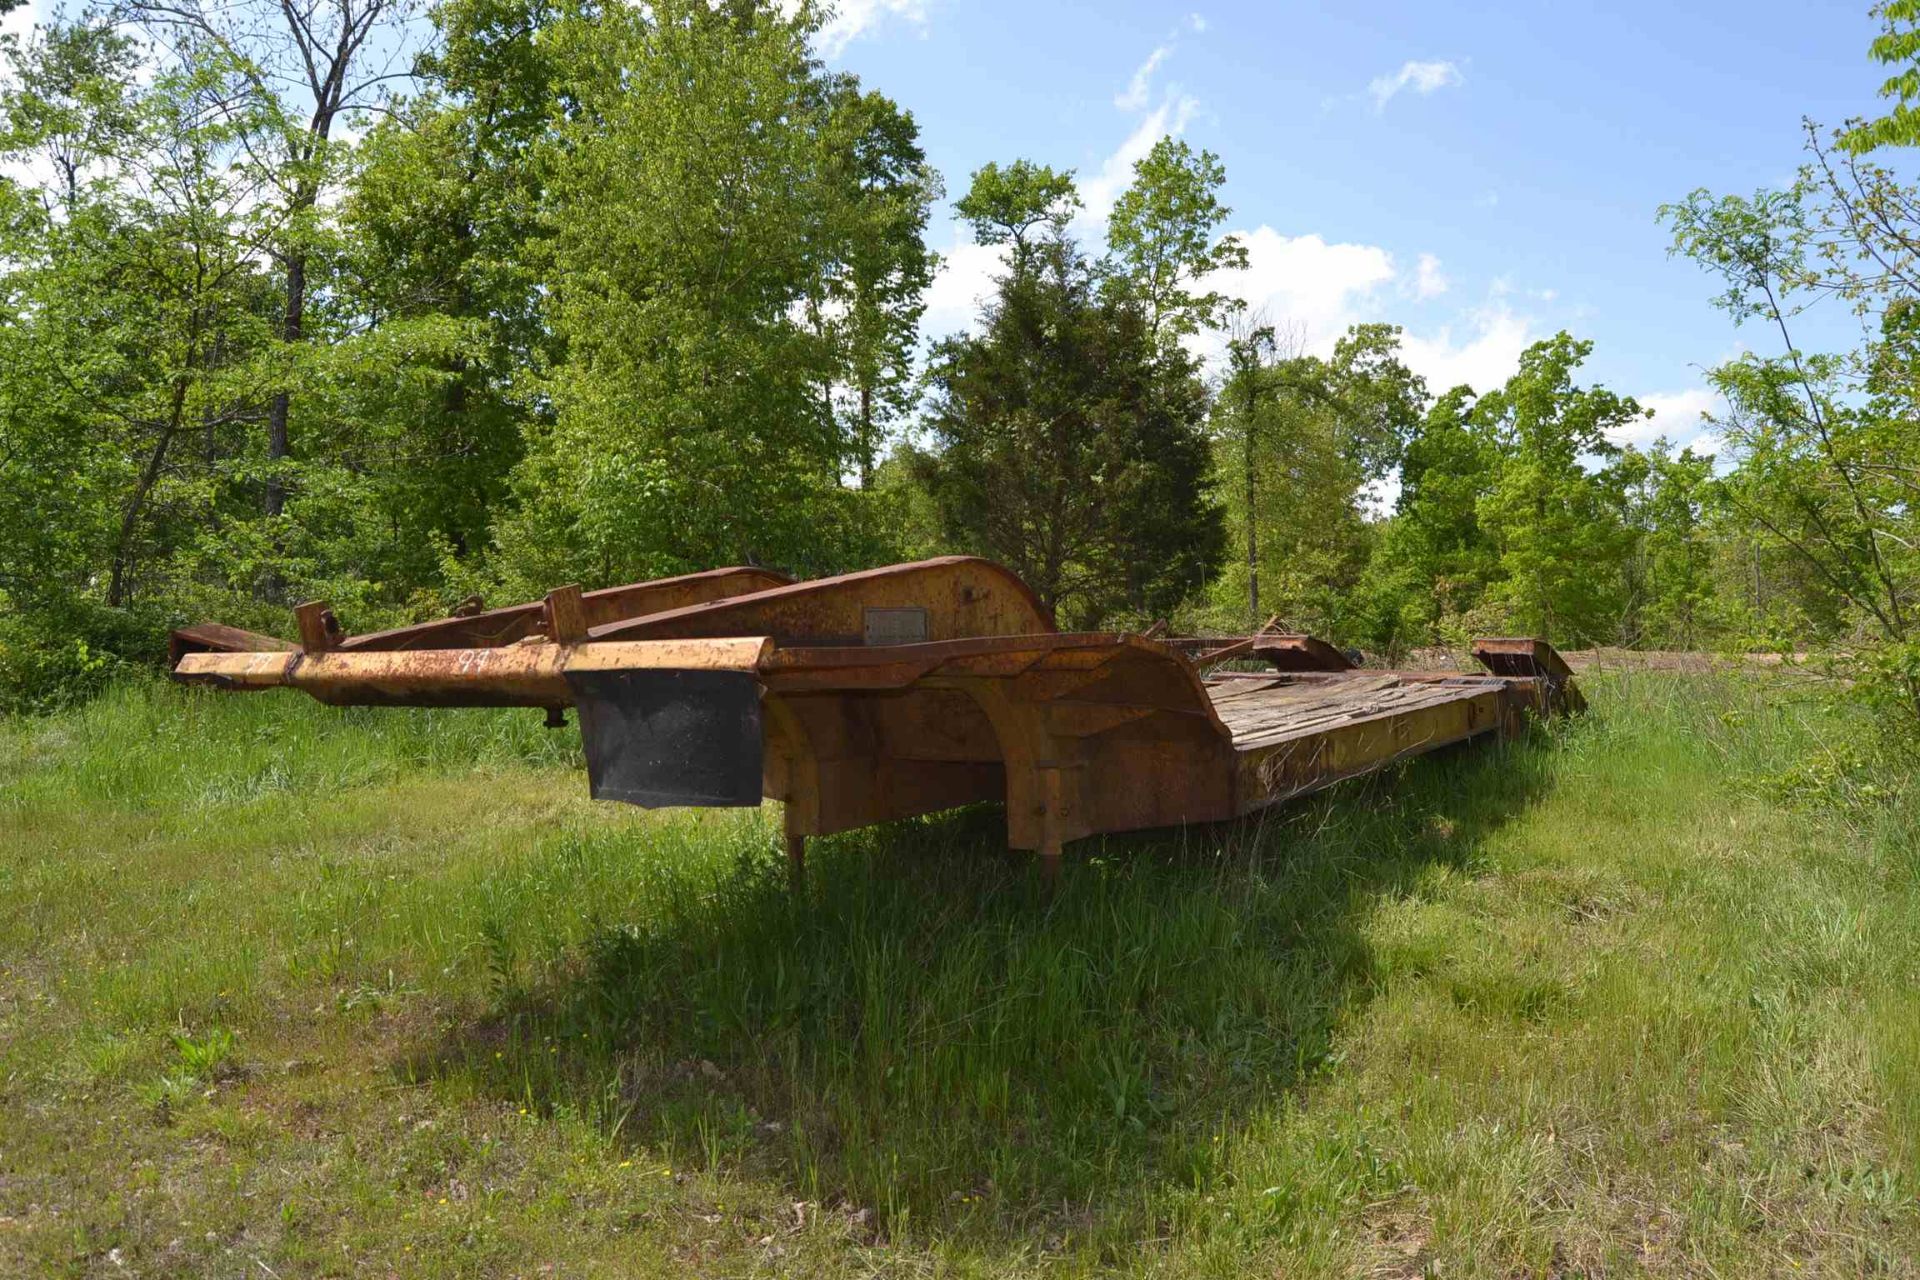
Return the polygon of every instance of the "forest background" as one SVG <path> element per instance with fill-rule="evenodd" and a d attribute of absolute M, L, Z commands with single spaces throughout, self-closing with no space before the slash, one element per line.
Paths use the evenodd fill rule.
<path fill-rule="evenodd" d="M 1920 713 L 1915 493 L 1920 492 L 1920 196 L 1893 159 L 1920 138 L 1920 36 L 1910 0 L 1876 6 L 1884 115 L 1808 126 L 1794 180 L 1747 196 L 1678 192 L 1660 212 L 1676 253 L 1698 262 L 1750 348 L 1712 370 L 1715 451 L 1615 443 L 1648 409 L 1582 376 L 1592 343 L 1570 332 L 1533 344 L 1501 386 L 1431 386 L 1410 369 L 1393 323 L 1356 324 L 1328 351 L 1307 350 L 1295 323 L 1237 304 L 1228 285 L 1248 256 L 1227 225 L 1224 159 L 1169 135 L 1138 161 L 1097 238 L 1087 234 L 1074 172 L 1013 154 L 947 189 L 908 110 L 820 58 L 824 9 L 738 0 L 605 8 L 576 0 L 451 0 L 423 9 L 393 0 L 129 0 L 48 20 L 0 54 L 0 709 L 37 710 L 91 695 L 123 671 L 160 662 L 169 626 L 211 618 L 285 634 L 293 603 L 327 597 L 352 631 L 440 615 L 471 594 L 498 601 L 745 562 L 810 576 L 940 553 L 975 552 L 1010 565 L 1073 627 L 1244 630 L 1270 619 L 1388 656 L 1491 632 L 1537 633 L 1561 645 L 1814 652 L 1899 724 Z M 921 325 L 938 262 L 926 232 L 948 200 L 1000 264 L 968 330 L 928 342 Z M 1821 299 L 1858 319 L 1855 344 L 1802 350 L 1795 320 Z"/>

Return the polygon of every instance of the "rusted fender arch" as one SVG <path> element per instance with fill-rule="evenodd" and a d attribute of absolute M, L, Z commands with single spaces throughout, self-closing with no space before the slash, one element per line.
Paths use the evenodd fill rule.
<path fill-rule="evenodd" d="M 686 639 L 765 634 L 783 646 L 859 647 L 938 642 L 971 637 L 1044 635 L 1058 632 L 1053 618 L 1028 585 L 1006 568 L 976 556 L 951 556 L 889 566 L 781 586 L 727 599 L 592 627 L 587 636 L 590 641 Z"/>
<path fill-rule="evenodd" d="M 1235 812 L 1232 738 L 1191 665 L 1168 647 L 1136 637 L 1108 634 L 1056 634 L 905 645 L 881 654 L 859 648 L 775 649 L 760 664 L 767 732 L 764 795 L 784 801 L 789 849 L 796 854 L 804 838 L 981 801 L 1005 800 L 1009 845 L 1057 860 L 1063 843 L 1097 832 L 1218 820 Z"/>

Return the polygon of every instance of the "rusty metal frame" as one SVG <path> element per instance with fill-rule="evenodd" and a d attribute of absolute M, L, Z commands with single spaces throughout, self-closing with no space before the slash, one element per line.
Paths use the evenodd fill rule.
<path fill-rule="evenodd" d="M 1309 636 L 1251 636 L 1246 652 L 1274 661 L 1277 670 L 1203 677 L 1197 663 L 1167 641 L 1113 633 L 1062 633 L 1017 577 L 985 560 L 951 557 L 761 590 L 591 625 L 578 591 L 556 591 L 541 605 L 543 624 L 512 644 L 445 648 L 332 647 L 183 653 L 175 671 L 181 680 L 231 689 L 290 687 L 337 705 L 563 707 L 576 702 L 576 687 L 660 689 L 661 681 L 604 679 L 613 673 L 733 673 L 759 689 L 761 795 L 783 802 L 788 846 L 797 868 L 806 838 L 985 800 L 1005 801 L 1009 845 L 1039 852 L 1052 869 L 1067 842 L 1093 834 L 1229 819 L 1457 741 L 1518 733 L 1529 717 L 1579 706 L 1571 675 L 1549 645 L 1532 640 L 1488 640 L 1475 650 L 1488 675 L 1397 674 L 1351 670 L 1340 652 Z M 914 611 L 913 643 L 873 644 L 863 618 L 872 609 Z M 623 784 L 632 795 L 672 798 L 680 793 L 628 771 Z"/>
<path fill-rule="evenodd" d="M 606 626 L 654 613 L 674 610 L 790 584 L 793 580 L 777 571 L 755 566 L 736 566 L 582 592 L 576 587 L 565 587 L 541 600 L 487 610 L 479 596 L 471 596 L 448 617 L 375 632 L 347 636 L 341 628 L 332 606 L 323 600 L 304 603 L 295 610 L 299 643 L 218 623 L 202 623 L 176 629 L 170 635 L 170 664 L 176 666 L 187 653 L 301 650 L 308 653 L 331 651 L 379 652 L 501 647 L 550 635 L 552 602 L 557 596 L 576 604 L 585 627 Z"/>

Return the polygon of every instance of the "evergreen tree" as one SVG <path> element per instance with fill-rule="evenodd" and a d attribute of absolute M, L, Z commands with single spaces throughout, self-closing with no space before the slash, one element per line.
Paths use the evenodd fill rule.
<path fill-rule="evenodd" d="M 1165 612 L 1206 582 L 1224 549 L 1224 530 L 1206 487 L 1205 395 L 1190 360 L 1157 344 L 1145 309 L 1131 296 L 1102 289 L 1099 272 L 1061 235 L 1028 248 L 1027 266 L 1004 275 L 978 335 L 949 339 L 934 352 L 929 427 L 937 452 L 920 456 L 921 474 L 951 545 L 995 558 L 1017 571 L 1068 625 L 1094 627 L 1124 612 L 1138 619 Z"/>

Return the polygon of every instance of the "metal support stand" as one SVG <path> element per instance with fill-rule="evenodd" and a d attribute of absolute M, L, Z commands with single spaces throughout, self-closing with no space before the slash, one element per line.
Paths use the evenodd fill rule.
<path fill-rule="evenodd" d="M 790 881 L 794 889 L 798 891 L 805 883 L 805 855 L 806 835 L 790 834 L 785 837 Z"/>
<path fill-rule="evenodd" d="M 1058 842 L 1050 842 L 1038 851 L 1043 882 L 1049 891 L 1057 889 L 1060 882 L 1063 859 L 1062 848 Z"/>

